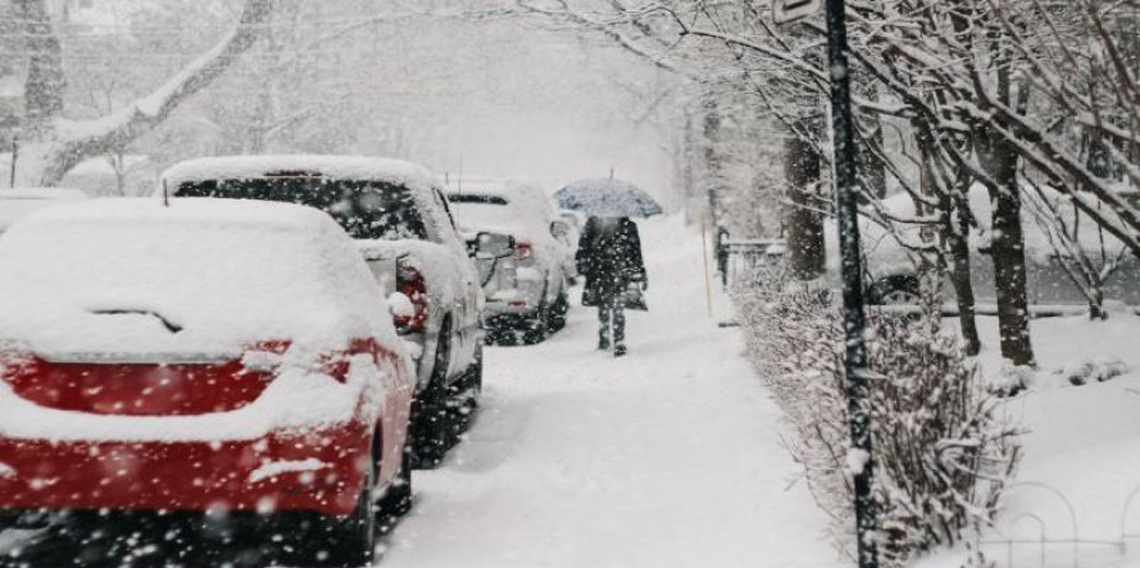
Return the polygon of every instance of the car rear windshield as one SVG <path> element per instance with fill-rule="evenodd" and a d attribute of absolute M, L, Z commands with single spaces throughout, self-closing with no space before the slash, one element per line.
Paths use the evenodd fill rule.
<path fill-rule="evenodd" d="M 317 208 L 329 214 L 355 239 L 372 239 L 391 240 L 404 239 L 427 240 L 425 225 L 408 188 L 401 185 L 378 181 L 333 179 L 315 175 L 271 175 L 259 178 L 207 180 L 181 183 L 177 195 L 184 197 L 214 197 L 276 201 L 294 203 Z"/>
<path fill-rule="evenodd" d="M 457 193 L 448 195 L 448 200 L 452 203 L 468 203 L 494 205 L 507 205 L 509 201 L 505 198 L 500 196 L 480 194 L 464 193 Z"/>

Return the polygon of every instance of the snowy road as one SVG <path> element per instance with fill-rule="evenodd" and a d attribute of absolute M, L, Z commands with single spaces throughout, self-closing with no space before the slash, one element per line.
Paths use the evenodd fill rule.
<path fill-rule="evenodd" d="M 418 498 L 414 512 L 392 533 L 381 564 L 384 568 L 565 566 L 570 567 L 811 567 L 840 565 L 821 535 L 824 520 L 797 479 L 797 469 L 779 444 L 776 409 L 740 354 L 743 345 L 737 330 L 717 328 L 706 313 L 699 235 L 683 229 L 677 218 L 642 223 L 642 237 L 649 266 L 651 313 L 632 313 L 629 319 L 629 355 L 621 360 L 597 351 L 595 313 L 575 306 L 567 329 L 540 346 L 489 349 L 483 411 L 466 439 L 437 471 L 417 472 L 414 483 Z"/>

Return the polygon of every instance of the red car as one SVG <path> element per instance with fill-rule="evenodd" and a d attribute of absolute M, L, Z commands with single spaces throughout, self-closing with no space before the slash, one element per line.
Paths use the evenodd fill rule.
<path fill-rule="evenodd" d="M 0 240 L 0 511 L 63 510 L 223 512 L 270 520 L 296 519 L 299 527 L 320 530 L 306 565 L 365 565 L 372 559 L 376 516 L 397 514 L 410 503 L 410 479 L 403 452 L 415 379 L 409 358 L 394 330 L 390 314 L 358 249 L 336 222 L 318 210 L 284 203 L 220 200 L 108 199 L 47 209 L 17 222 Z"/>

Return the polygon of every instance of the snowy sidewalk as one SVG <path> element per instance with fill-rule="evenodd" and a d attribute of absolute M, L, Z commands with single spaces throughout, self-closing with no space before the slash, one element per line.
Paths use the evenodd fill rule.
<path fill-rule="evenodd" d="M 629 314 L 629 355 L 621 360 L 596 351 L 596 314 L 575 304 L 567 328 L 546 343 L 529 347 L 498 347 L 488 350 L 483 410 L 467 439 L 436 472 L 417 472 L 414 482 L 418 500 L 415 510 L 392 534 L 381 564 L 387 568 L 439 566 L 508 568 L 540 566 L 593 567 L 812 567 L 841 565 L 822 535 L 823 516 L 797 479 L 798 470 L 779 444 L 777 411 L 742 356 L 738 330 L 718 328 L 706 315 L 699 236 L 685 229 L 676 218 L 641 223 L 650 281 L 650 312 Z"/>

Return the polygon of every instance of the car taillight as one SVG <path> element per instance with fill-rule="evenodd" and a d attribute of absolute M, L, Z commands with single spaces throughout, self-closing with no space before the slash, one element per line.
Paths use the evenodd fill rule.
<path fill-rule="evenodd" d="M 423 332 L 426 326 L 427 312 L 427 297 L 426 282 L 421 272 L 412 266 L 399 262 L 397 269 L 397 291 L 406 296 L 413 306 L 412 314 L 403 313 L 393 314 L 394 322 L 401 333 L 416 332 Z"/>
<path fill-rule="evenodd" d="M 530 257 L 533 251 L 532 244 L 529 242 L 523 241 L 519 241 L 514 244 L 513 255 L 516 260 L 524 260 Z"/>

